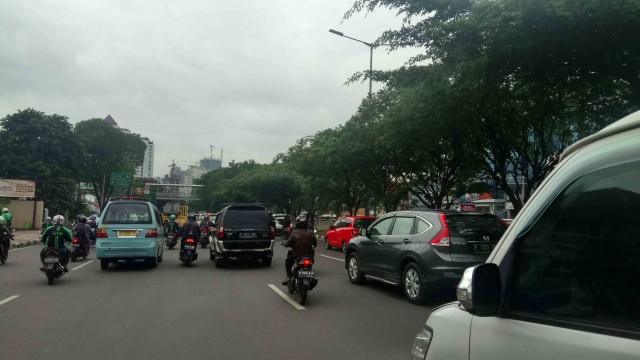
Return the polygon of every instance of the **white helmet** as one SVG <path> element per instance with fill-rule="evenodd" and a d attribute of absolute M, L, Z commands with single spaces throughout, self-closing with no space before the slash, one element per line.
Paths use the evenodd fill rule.
<path fill-rule="evenodd" d="M 3 214 L 4 212 L 8 212 L 9 210 L 9 209 L 5 207 L 5 208 L 2 209 Z"/>
<path fill-rule="evenodd" d="M 63 224 L 65 220 L 63 216 L 61 215 L 55 215 L 53 218 L 54 225 L 55 224 Z"/>
<path fill-rule="evenodd" d="M 0 225 L 4 225 L 5 224 L 5 220 L 4 217 L 0 216 Z"/>
<path fill-rule="evenodd" d="M 51 221 L 52 220 L 51 217 L 47 217 L 46 216 L 45 221 Z"/>

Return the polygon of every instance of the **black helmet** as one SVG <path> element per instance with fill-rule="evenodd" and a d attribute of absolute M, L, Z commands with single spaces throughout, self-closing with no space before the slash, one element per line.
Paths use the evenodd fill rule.
<path fill-rule="evenodd" d="M 79 215 L 77 218 L 78 222 L 81 223 L 85 223 L 87 222 L 87 218 L 83 215 Z"/>
<path fill-rule="evenodd" d="M 306 212 L 305 214 L 301 214 L 297 216 L 295 220 L 295 224 L 296 228 L 308 228 L 308 222 Z"/>
<path fill-rule="evenodd" d="M 187 220 L 190 221 L 195 221 L 196 219 L 196 215 L 194 214 L 189 214 Z"/>

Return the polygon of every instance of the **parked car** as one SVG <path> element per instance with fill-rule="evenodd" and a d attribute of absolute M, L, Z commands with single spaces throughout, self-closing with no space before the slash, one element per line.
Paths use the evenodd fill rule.
<path fill-rule="evenodd" d="M 101 216 L 98 220 L 98 227 L 96 233 L 96 256 L 100 261 L 100 265 L 103 270 L 107 270 L 110 263 L 115 263 L 121 260 L 131 262 L 138 260 L 143 260 L 151 267 L 156 267 L 163 257 L 163 236 L 162 217 L 156 206 L 144 199 L 131 197 L 114 198 L 107 203 Z"/>
<path fill-rule="evenodd" d="M 231 259 L 261 259 L 263 266 L 270 266 L 272 262 L 275 231 L 272 226 L 274 221 L 272 216 L 263 205 L 251 203 L 240 203 L 229 205 L 221 210 L 216 220 L 218 226 L 215 236 L 210 239 L 210 259 L 215 262 L 216 267 L 225 267 Z"/>
<path fill-rule="evenodd" d="M 434 293 L 442 288 L 454 288 L 461 278 L 464 270 L 468 267 L 485 261 L 508 226 L 495 215 L 451 210 L 432 210 L 430 211 L 398 211 L 385 214 L 366 229 L 361 229 L 361 236 L 352 239 L 346 250 L 346 266 L 349 279 L 353 284 L 362 284 L 366 277 L 401 286 L 410 302 L 421 305 Z"/>
<path fill-rule="evenodd" d="M 640 112 L 636 112 L 571 146 L 564 152 L 558 165 L 539 187 L 510 226 L 486 262 L 466 270 L 457 290 L 458 301 L 439 307 L 432 312 L 415 340 L 412 352 L 414 359 L 607 359 L 611 360 L 638 359 L 640 352 L 640 294 L 637 285 L 640 281 L 640 186 Z"/>
<path fill-rule="evenodd" d="M 378 217 L 372 216 L 345 216 L 340 218 L 334 223 L 330 225 L 325 236 L 325 245 L 326 249 L 332 249 L 333 247 L 340 248 L 344 252 L 353 237 L 359 236 L 360 232 L 360 229 L 369 227 Z"/>

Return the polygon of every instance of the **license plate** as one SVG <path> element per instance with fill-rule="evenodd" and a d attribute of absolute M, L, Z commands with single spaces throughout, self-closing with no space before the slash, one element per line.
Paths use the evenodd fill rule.
<path fill-rule="evenodd" d="M 314 276 L 314 275 L 313 271 L 306 271 L 302 270 L 298 272 L 298 278 L 313 278 Z"/>
<path fill-rule="evenodd" d="M 47 264 L 53 264 L 58 262 L 59 260 L 58 258 L 52 257 L 48 257 L 44 259 L 44 263 Z"/>
<path fill-rule="evenodd" d="M 137 231 L 135 230 L 124 230 L 122 231 L 118 231 L 118 237 L 134 237 L 137 235 Z"/>
<path fill-rule="evenodd" d="M 474 244 L 474 252 L 477 253 L 488 253 L 492 252 L 492 251 L 495 246 L 495 244 Z"/>
<path fill-rule="evenodd" d="M 239 234 L 239 238 L 242 239 L 251 239 L 256 238 L 256 233 L 254 232 L 242 232 Z"/>
<path fill-rule="evenodd" d="M 184 249 L 189 250 L 195 250 L 196 247 L 192 245 L 186 245 L 185 244 Z"/>

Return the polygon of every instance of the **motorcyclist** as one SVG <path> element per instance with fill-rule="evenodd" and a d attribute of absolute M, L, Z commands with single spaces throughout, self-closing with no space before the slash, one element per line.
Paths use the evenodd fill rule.
<path fill-rule="evenodd" d="M 300 214 L 295 220 L 295 228 L 290 235 L 284 246 L 293 248 L 288 253 L 285 262 L 285 268 L 287 276 L 282 283 L 283 285 L 287 285 L 292 277 L 291 268 L 295 260 L 300 257 L 307 255 L 313 258 L 314 254 L 314 249 L 317 245 L 317 240 L 313 231 L 308 229 L 307 214 Z"/>
<path fill-rule="evenodd" d="M 80 242 L 83 247 L 86 254 L 88 255 L 90 247 L 90 241 L 95 241 L 95 235 L 91 226 L 87 222 L 87 218 L 83 215 L 77 216 L 77 223 L 73 229 L 73 233 L 74 237 L 78 238 Z"/>
<path fill-rule="evenodd" d="M 0 238 L 1 240 L 4 244 L 7 251 L 10 247 L 10 240 L 13 239 L 13 235 L 10 230 L 5 224 L 5 222 L 6 222 L 4 217 L 0 216 Z"/>
<path fill-rule="evenodd" d="M 291 220 L 289 215 L 285 215 L 285 216 L 282 221 L 283 230 L 284 229 L 285 229 L 290 226 L 291 226 Z"/>
<path fill-rule="evenodd" d="M 180 232 L 180 227 L 175 220 L 176 220 L 176 216 L 172 214 L 171 216 L 170 214 L 170 219 L 167 223 L 165 227 L 165 232 L 164 236 L 167 237 L 170 233 L 174 233 L 177 237 Z"/>
<path fill-rule="evenodd" d="M 53 223 L 51 217 L 46 217 L 41 229 L 40 234 L 43 234 L 46 229 L 51 226 L 53 226 Z"/>
<path fill-rule="evenodd" d="M 5 220 L 5 225 L 10 229 L 11 229 L 12 223 L 12 215 L 9 211 L 9 209 L 5 207 L 5 208 L 2 209 L 2 214 L 0 214 Z"/>
<path fill-rule="evenodd" d="M 181 236 L 182 236 L 180 249 L 182 254 L 185 242 L 188 238 L 192 238 L 197 242 L 201 235 L 201 231 L 199 226 L 196 220 L 196 214 L 188 214 L 187 222 L 181 230 Z"/>
<path fill-rule="evenodd" d="M 92 214 L 89 218 L 87 223 L 93 230 L 94 232 L 94 234 L 97 229 L 97 216 L 96 214 Z"/>
<path fill-rule="evenodd" d="M 72 234 L 70 230 L 63 225 L 64 221 L 64 217 L 61 215 L 57 215 L 53 217 L 54 225 L 46 229 L 42 237 L 42 240 L 45 246 L 40 253 L 41 262 L 44 263 L 44 259 L 48 248 L 57 248 L 59 251 L 60 260 L 65 272 L 69 272 L 67 266 L 70 256 L 69 252 L 64 243 L 72 241 Z"/>

